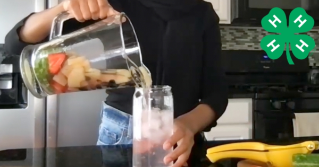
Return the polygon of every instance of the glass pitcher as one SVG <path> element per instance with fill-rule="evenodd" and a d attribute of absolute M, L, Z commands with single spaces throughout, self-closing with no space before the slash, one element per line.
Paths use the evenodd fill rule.
<path fill-rule="evenodd" d="M 38 98 L 43 98 L 49 95 L 72 92 L 93 90 L 98 89 L 109 89 L 132 86 L 139 87 L 147 87 L 151 85 L 151 78 L 149 70 L 143 64 L 138 41 L 132 24 L 127 16 L 123 13 L 109 17 L 96 23 L 68 34 L 62 35 L 63 22 L 69 19 L 69 14 L 62 13 L 53 20 L 50 37 L 51 41 L 36 45 L 30 45 L 24 48 L 21 55 L 20 62 L 20 67 L 23 80 L 26 86 L 33 95 Z"/>
<path fill-rule="evenodd" d="M 133 99 L 133 167 L 166 167 L 170 165 L 165 165 L 163 161 L 165 156 L 173 150 L 170 150 L 167 151 L 163 149 L 163 145 L 166 140 L 173 134 L 173 123 L 174 119 L 173 104 L 173 98 L 170 86 L 155 86 L 151 88 L 136 88 Z"/>

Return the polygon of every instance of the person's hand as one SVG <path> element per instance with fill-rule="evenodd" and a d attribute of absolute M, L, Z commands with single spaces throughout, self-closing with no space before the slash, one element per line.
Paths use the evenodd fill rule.
<path fill-rule="evenodd" d="M 177 160 L 173 165 L 172 167 L 178 167 L 187 166 L 187 161 L 190 155 L 192 148 L 194 144 L 194 136 L 195 134 L 187 124 L 182 118 L 178 118 L 174 120 L 174 132 L 172 136 L 163 144 L 163 149 L 167 150 L 171 149 L 177 143 L 177 147 L 170 153 L 164 158 L 164 164 L 168 164 L 176 160 Z"/>
<path fill-rule="evenodd" d="M 77 21 L 82 22 L 86 21 L 87 20 L 94 20 L 103 19 L 108 18 L 106 17 L 119 13 L 113 9 L 108 2 L 108 0 L 67 0 L 62 2 L 63 7 L 65 11 L 71 14 Z"/>

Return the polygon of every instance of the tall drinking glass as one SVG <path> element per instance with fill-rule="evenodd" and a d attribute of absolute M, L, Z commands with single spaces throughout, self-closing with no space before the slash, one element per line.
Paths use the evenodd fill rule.
<path fill-rule="evenodd" d="M 166 167 L 163 160 L 166 155 L 173 150 L 167 150 L 169 151 L 163 149 L 163 144 L 173 133 L 173 122 L 174 118 L 173 105 L 173 98 L 170 86 L 155 86 L 151 88 L 137 88 L 134 95 L 133 102 L 133 167 Z"/>

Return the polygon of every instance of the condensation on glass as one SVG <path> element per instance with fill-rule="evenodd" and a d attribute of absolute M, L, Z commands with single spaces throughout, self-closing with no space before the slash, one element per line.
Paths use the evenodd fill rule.
<path fill-rule="evenodd" d="M 173 105 L 173 98 L 170 86 L 155 86 L 151 88 L 137 88 L 134 95 L 133 102 L 133 167 L 162 167 L 171 166 L 164 164 L 163 160 L 166 155 L 172 151 L 172 149 L 168 150 L 169 151 L 163 149 L 163 145 L 166 140 L 172 135 L 173 131 L 173 122 L 174 118 Z"/>
<path fill-rule="evenodd" d="M 85 91 L 99 89 L 110 89 L 122 87 L 143 87 L 151 85 L 151 79 L 149 71 L 143 64 L 141 56 L 139 44 L 133 27 L 128 17 L 123 13 L 109 17 L 94 24 L 65 35 L 62 35 L 63 22 L 69 19 L 69 14 L 63 13 L 54 18 L 51 31 L 50 41 L 36 45 L 29 45 L 22 51 L 20 62 L 20 67 L 23 79 L 27 87 L 33 95 L 39 98 L 45 97 L 49 95 L 72 92 Z"/>

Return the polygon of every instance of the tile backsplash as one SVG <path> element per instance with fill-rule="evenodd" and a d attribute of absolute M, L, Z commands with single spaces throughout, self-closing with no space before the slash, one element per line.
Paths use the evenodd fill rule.
<path fill-rule="evenodd" d="M 260 42 L 262 38 L 270 33 L 266 32 L 262 27 L 238 27 L 226 26 L 222 26 L 220 27 L 221 31 L 221 35 L 222 37 L 223 47 L 221 47 L 225 50 L 261 50 L 260 46 Z M 316 47 L 315 50 L 319 51 L 319 29 L 314 29 L 307 33 L 305 33 L 313 37 L 316 43 Z"/>

